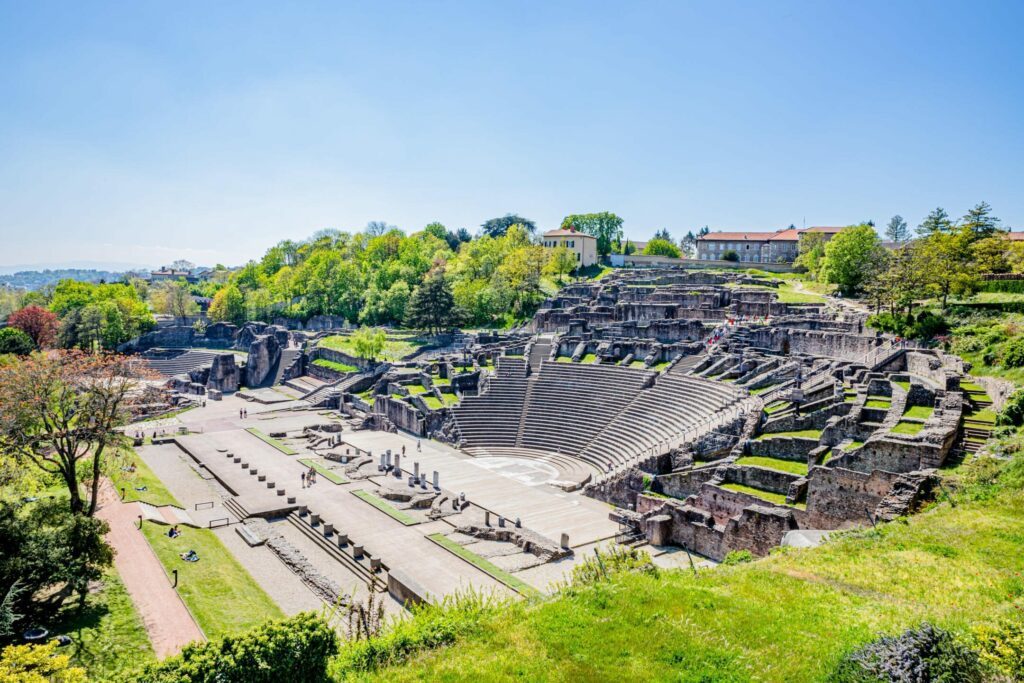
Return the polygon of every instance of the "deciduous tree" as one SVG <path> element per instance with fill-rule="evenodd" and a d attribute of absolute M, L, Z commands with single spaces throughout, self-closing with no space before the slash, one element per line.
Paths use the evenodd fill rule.
<path fill-rule="evenodd" d="M 648 255 L 664 256 L 674 258 L 679 258 L 681 253 L 678 247 L 672 242 L 667 239 L 656 237 L 648 242 L 644 249 L 643 254 Z"/>
<path fill-rule="evenodd" d="M 49 310 L 37 305 L 30 305 L 11 314 L 8 319 L 8 323 L 11 327 L 19 329 L 27 334 L 31 339 L 36 348 L 50 348 L 56 341 L 59 324 L 57 316 Z"/>
<path fill-rule="evenodd" d="M 563 245 L 551 250 L 548 262 L 545 269 L 549 273 L 556 276 L 561 283 L 564 279 L 564 276 L 576 269 L 577 263 L 575 253 L 571 251 Z"/>
<path fill-rule="evenodd" d="M 213 298 L 208 313 L 210 320 L 230 322 L 239 325 L 245 323 L 245 305 L 244 298 L 240 290 L 234 285 L 228 285 L 217 292 Z"/>
<path fill-rule="evenodd" d="M 513 225 L 521 225 L 528 233 L 533 234 L 536 232 L 536 226 L 534 221 L 522 217 L 516 214 L 509 213 L 504 216 L 487 220 L 481 226 L 482 234 L 492 237 L 500 237 L 505 235 L 509 228 Z"/>
<path fill-rule="evenodd" d="M 829 283 L 836 284 L 844 295 L 854 294 L 860 289 L 867 275 L 875 269 L 875 264 L 871 261 L 877 257 L 879 240 L 874 228 L 866 223 L 845 228 L 831 238 L 826 244 L 820 270 L 822 280 Z"/>
<path fill-rule="evenodd" d="M 613 245 L 622 239 L 623 233 L 622 227 L 623 219 L 611 212 L 598 212 L 600 213 L 572 214 L 565 217 L 561 224 L 561 229 L 574 229 L 593 236 L 597 238 L 597 249 L 599 254 L 603 256 L 610 254 Z"/>
<path fill-rule="evenodd" d="M 36 348 L 28 334 L 17 328 L 11 327 L 0 329 L 0 354 L 12 354 L 22 356 L 29 354 Z"/>
<path fill-rule="evenodd" d="M 115 429 L 127 423 L 139 380 L 146 374 L 139 362 L 120 356 L 66 352 L 35 355 L 0 369 L 0 451 L 62 479 L 68 491 L 70 510 L 76 514 L 93 515 L 96 509 L 99 480 L 108 450 L 123 438 Z M 84 462 L 91 482 L 88 500 L 83 502 L 79 469 Z"/>

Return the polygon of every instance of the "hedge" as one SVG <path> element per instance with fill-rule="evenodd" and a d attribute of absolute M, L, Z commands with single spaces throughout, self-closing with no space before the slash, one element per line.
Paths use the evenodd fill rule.
<path fill-rule="evenodd" d="M 137 681 L 148 683 L 281 683 L 319 683 L 326 680 L 328 660 L 338 653 L 337 635 L 325 620 L 312 613 L 301 613 L 287 620 L 269 621 L 242 634 L 227 636 L 206 643 L 187 645 L 180 654 L 123 677 L 122 682 Z"/>

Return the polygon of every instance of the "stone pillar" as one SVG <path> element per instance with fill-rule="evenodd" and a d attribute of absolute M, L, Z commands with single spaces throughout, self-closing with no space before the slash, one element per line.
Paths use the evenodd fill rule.
<path fill-rule="evenodd" d="M 394 460 L 394 464 L 395 474 L 396 478 L 401 478 L 401 455 L 398 453 L 394 453 L 393 456 Z"/>
<path fill-rule="evenodd" d="M 419 462 L 414 462 L 414 479 L 418 484 L 420 476 L 420 467 Z"/>
<path fill-rule="evenodd" d="M 355 559 L 359 559 L 363 556 L 364 552 L 363 546 L 359 545 L 353 545 L 352 548 L 353 552 L 353 556 Z"/>
<path fill-rule="evenodd" d="M 320 515 L 315 513 L 310 513 L 310 521 L 311 525 L 315 526 L 320 523 Z"/>
<path fill-rule="evenodd" d="M 515 520 L 515 527 L 517 528 L 521 528 L 522 526 L 521 521 L 519 517 L 516 517 Z"/>
<path fill-rule="evenodd" d="M 562 532 L 560 540 L 560 547 L 563 549 L 570 549 L 569 540 L 569 534 Z"/>
<path fill-rule="evenodd" d="M 484 525 L 488 527 L 490 526 L 490 512 L 485 510 L 484 515 Z"/>
<path fill-rule="evenodd" d="M 343 547 L 348 545 L 349 541 L 348 535 L 340 532 L 337 536 L 337 542 L 339 547 Z"/>
<path fill-rule="evenodd" d="M 385 460 L 385 456 L 381 453 L 379 460 L 378 471 L 385 471 L 386 467 Z"/>
<path fill-rule="evenodd" d="M 435 490 L 439 490 L 439 472 L 435 470 L 434 472 L 433 470 L 433 486 Z"/>
<path fill-rule="evenodd" d="M 414 487 L 415 483 L 415 479 L 411 474 L 408 478 L 408 486 L 410 487 Z"/>
<path fill-rule="evenodd" d="M 331 536 L 334 531 L 334 525 L 329 523 L 325 523 L 323 532 L 325 536 Z"/>
<path fill-rule="evenodd" d="M 658 515 L 650 517 L 646 522 L 647 530 L 647 534 L 650 544 L 656 546 L 667 545 L 671 536 L 672 518 L 670 515 Z"/>
<path fill-rule="evenodd" d="M 376 572 L 380 571 L 381 567 L 381 560 L 375 557 L 370 559 L 370 569 L 372 572 Z"/>
<path fill-rule="evenodd" d="M 499 515 L 498 520 L 498 526 L 502 528 L 506 527 L 505 526 L 505 520 L 504 516 Z"/>

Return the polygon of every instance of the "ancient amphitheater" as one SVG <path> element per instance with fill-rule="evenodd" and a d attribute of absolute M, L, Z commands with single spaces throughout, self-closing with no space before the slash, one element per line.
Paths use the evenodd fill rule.
<path fill-rule="evenodd" d="M 173 438 L 188 461 L 220 485 L 229 523 L 240 523 L 251 542 L 274 538 L 276 525 L 284 519 L 302 535 L 287 543 L 289 533 L 277 533 L 285 562 L 307 562 L 307 584 L 322 586 L 331 561 L 402 602 L 489 582 L 516 591 L 543 590 L 583 553 L 605 542 L 646 545 L 665 563 L 724 559 L 732 550 L 764 555 L 777 545 L 815 545 L 831 530 L 867 525 L 911 513 L 933 493 L 936 469 L 970 449 L 989 424 L 981 415 L 989 403 L 984 387 L 965 381 L 962 361 L 936 350 L 912 347 L 864 328 L 864 313 L 837 304 L 780 304 L 775 280 L 739 274 L 646 269 L 620 270 L 601 280 L 570 285 L 544 304 L 527 328 L 508 333 L 456 334 L 392 363 L 369 363 L 319 343 L 332 325 L 315 319 L 303 330 L 251 323 L 241 330 L 223 325 L 171 352 L 147 352 L 175 390 L 175 400 L 229 404 L 253 406 L 279 447 L 306 455 L 337 478 L 338 490 L 294 490 L 300 469 L 280 453 L 235 436 L 250 423 L 225 425 L 217 438 L 208 432 Z M 239 348 L 241 356 L 188 349 Z M 358 366 L 354 372 L 334 371 L 330 362 Z M 160 345 L 159 332 L 147 345 Z"/>

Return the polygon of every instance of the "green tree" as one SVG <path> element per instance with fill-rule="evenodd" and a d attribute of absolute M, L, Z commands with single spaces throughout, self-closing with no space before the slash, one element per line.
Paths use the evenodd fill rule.
<path fill-rule="evenodd" d="M 550 256 L 545 270 L 551 274 L 556 276 L 561 283 L 564 279 L 564 276 L 576 269 L 577 264 L 575 253 L 571 251 L 563 245 L 550 250 Z"/>
<path fill-rule="evenodd" d="M 722 253 L 722 260 L 726 261 L 735 262 L 739 262 L 740 258 L 739 254 L 734 250 L 728 250 Z"/>
<path fill-rule="evenodd" d="M 919 235 L 927 237 L 935 233 L 947 233 L 953 231 L 954 225 L 946 212 L 942 207 L 938 207 L 927 215 L 923 222 L 918 226 L 917 231 Z"/>
<path fill-rule="evenodd" d="M 994 236 L 1001 231 L 999 225 L 1001 220 L 992 215 L 991 206 L 985 202 L 981 202 L 973 207 L 960 221 L 960 226 L 965 229 L 970 231 L 974 239 L 982 239 Z"/>
<path fill-rule="evenodd" d="M 510 227 L 514 225 L 521 225 L 528 233 L 533 234 L 537 231 L 534 221 L 524 218 L 515 214 L 509 213 L 504 216 L 487 220 L 481 226 L 482 230 L 482 234 L 491 237 L 501 237 L 505 235 Z"/>
<path fill-rule="evenodd" d="M 233 284 L 225 287 L 218 291 L 214 296 L 208 311 L 208 317 L 213 321 L 223 321 L 240 325 L 244 324 L 246 311 L 244 297 L 238 287 Z"/>
<path fill-rule="evenodd" d="M 935 232 L 922 243 L 921 250 L 922 266 L 928 277 L 928 285 L 941 299 L 942 310 L 946 309 L 949 295 L 969 294 L 977 284 L 972 265 L 972 244 L 975 233 L 965 228 L 952 232 Z"/>
<path fill-rule="evenodd" d="M 372 361 L 381 354 L 385 347 L 387 339 L 386 334 L 382 329 L 363 326 L 352 333 L 351 339 L 352 345 L 358 357 Z"/>
<path fill-rule="evenodd" d="M 822 280 L 828 283 L 836 284 L 844 295 L 854 294 L 861 288 L 868 274 L 875 270 L 879 244 L 878 234 L 867 223 L 845 228 L 835 235 L 826 244 L 820 271 Z"/>
<path fill-rule="evenodd" d="M 458 319 L 454 298 L 451 287 L 441 271 L 435 271 L 424 280 L 422 284 L 414 290 L 408 304 L 406 312 L 406 324 L 410 327 L 426 330 L 431 333 L 439 332 L 456 324 Z"/>
<path fill-rule="evenodd" d="M 179 319 L 183 319 L 191 315 L 195 315 L 199 309 L 192 297 L 192 293 L 184 280 L 162 282 L 155 286 L 150 293 L 150 298 L 154 308 L 158 313 L 167 314 Z"/>
<path fill-rule="evenodd" d="M 682 254 L 686 258 L 695 258 L 697 251 L 697 239 L 693 232 L 694 231 L 688 231 L 686 235 L 681 240 L 680 245 Z"/>
<path fill-rule="evenodd" d="M 905 220 L 899 215 L 895 215 L 890 220 L 886 228 L 885 234 L 889 240 L 898 244 L 906 242 L 910 236 L 910 230 Z"/>
<path fill-rule="evenodd" d="M 798 249 L 798 255 L 794 262 L 795 266 L 806 270 L 813 278 L 817 279 L 825 251 L 826 237 L 824 233 L 818 232 L 806 232 L 799 236 Z"/>
<path fill-rule="evenodd" d="M 0 329 L 0 354 L 28 355 L 36 348 L 30 336 L 20 329 L 10 327 Z"/>
<path fill-rule="evenodd" d="M 0 369 L 0 452 L 62 479 L 68 489 L 70 512 L 92 516 L 96 510 L 98 489 L 108 447 L 115 447 L 124 437 L 116 430 L 129 422 L 131 404 L 143 399 L 137 394 L 138 380 L 144 377 L 142 369 L 126 357 L 67 352 L 56 354 L 37 354 Z M 91 486 L 88 504 L 82 501 L 79 465 L 84 465 Z"/>
<path fill-rule="evenodd" d="M 561 224 L 561 229 L 574 229 L 593 236 L 597 238 L 597 250 L 602 257 L 611 254 L 613 244 L 621 241 L 623 234 L 622 225 L 624 220 L 611 212 L 600 212 L 585 214 L 572 214 L 565 217 Z"/>
<path fill-rule="evenodd" d="M 678 247 L 672 242 L 663 238 L 654 238 L 648 242 L 643 252 L 644 255 L 652 255 L 669 257 L 674 258 L 680 258 L 681 253 Z"/>
<path fill-rule="evenodd" d="M 24 645 L 9 645 L 0 652 L 0 679 L 6 683 L 85 683 L 88 679 L 86 672 L 83 668 L 72 666 L 70 654 L 60 654 L 57 649 L 59 643 L 55 640 L 43 645 L 28 644 Z"/>
<path fill-rule="evenodd" d="M 435 221 L 424 227 L 424 232 L 434 236 L 441 240 L 446 240 L 448 232 L 447 228 L 441 223 Z"/>

